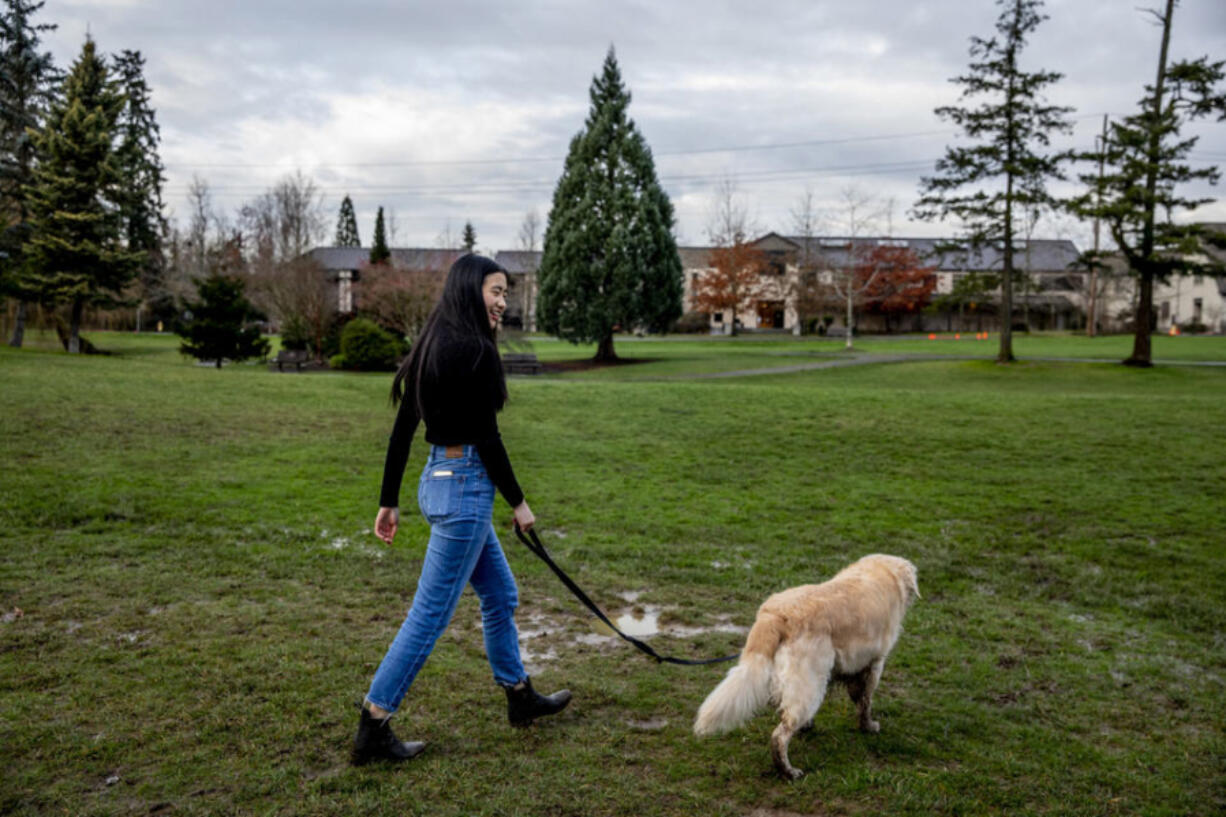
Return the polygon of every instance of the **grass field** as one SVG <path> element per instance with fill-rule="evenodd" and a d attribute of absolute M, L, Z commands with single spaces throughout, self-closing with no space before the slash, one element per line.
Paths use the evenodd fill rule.
<path fill-rule="evenodd" d="M 982 360 L 917 361 L 712 380 L 658 379 L 763 368 L 842 355 L 836 342 L 761 340 L 619 341 L 618 353 L 650 362 L 541 378 L 514 378 L 501 430 L 552 553 L 613 615 L 659 616 L 658 650 L 699 657 L 736 651 L 761 599 L 784 586 L 821 580 L 864 552 L 895 552 L 918 564 L 922 595 L 887 666 L 876 703 L 882 733 L 856 733 L 848 697 L 833 689 L 810 732 L 792 741 L 791 761 L 811 774 L 790 785 L 773 778 L 766 742 L 774 721 L 765 713 L 734 734 L 699 741 L 688 732 L 693 713 L 725 669 L 659 666 L 592 630 L 590 617 L 509 533 L 503 539 L 521 588 L 521 637 L 539 687 L 570 686 L 576 701 L 560 717 L 514 732 L 484 661 L 475 600 L 467 595 L 397 718 L 402 736 L 430 741 L 426 755 L 403 768 L 352 769 L 345 764 L 359 699 L 411 599 L 427 527 L 409 513 L 397 544 L 386 548 L 370 535 L 390 414 L 387 375 L 276 375 L 257 365 L 200 368 L 178 357 L 172 337 L 89 334 L 116 356 L 84 358 L 38 348 L 0 351 L 0 740 L 5 751 L 0 814 L 530 815 L 857 814 L 1214 815 L 1226 808 L 1226 565 L 1226 367 L 1162 366 L 1140 371 L 1112 365 L 1030 360 L 1007 368 Z M 1020 339 L 1021 357 L 1124 358 L 1129 339 Z M 1157 338 L 1158 360 L 1226 360 L 1222 338 Z M 537 339 L 542 360 L 574 359 L 586 350 Z M 942 342 L 858 340 L 873 354 Z M 419 436 L 406 479 L 406 511 L 423 454 Z"/>

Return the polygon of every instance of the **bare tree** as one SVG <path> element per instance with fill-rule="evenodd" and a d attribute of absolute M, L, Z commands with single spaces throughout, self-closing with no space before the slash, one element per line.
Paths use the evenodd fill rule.
<path fill-rule="evenodd" d="M 523 221 L 520 227 L 518 236 L 520 249 L 527 251 L 536 251 L 537 247 L 538 236 L 540 229 L 540 220 L 536 208 L 525 214 Z"/>
<path fill-rule="evenodd" d="M 298 171 L 283 177 L 270 188 L 239 208 L 239 222 L 244 238 L 244 255 L 252 281 L 251 292 L 253 300 L 269 313 L 284 329 L 292 325 L 312 338 L 316 354 L 322 354 L 322 341 L 338 308 L 335 284 L 321 266 L 307 257 L 306 253 L 326 236 L 326 224 L 322 204 L 322 194 L 314 181 Z"/>
<path fill-rule="evenodd" d="M 407 339 L 416 337 L 441 293 L 447 270 L 456 257 L 456 253 L 428 252 L 429 262 L 410 267 L 394 264 L 369 265 L 362 268 L 362 311 L 381 325 L 395 330 Z"/>
<path fill-rule="evenodd" d="M 853 349 L 854 319 L 854 310 L 876 278 L 878 267 L 864 263 L 869 252 L 873 248 L 864 240 L 867 235 L 878 228 L 878 223 L 885 210 L 873 197 L 854 187 L 846 187 L 841 192 L 841 220 L 846 241 L 844 246 L 829 248 L 841 252 L 827 254 L 827 268 L 830 274 L 830 285 L 834 293 L 846 306 L 846 349 Z"/>
<path fill-rule="evenodd" d="M 194 174 L 188 190 L 189 218 L 185 239 L 186 251 L 184 255 L 186 270 L 191 277 L 203 277 L 207 272 L 207 260 L 210 231 L 217 221 L 217 217 L 213 209 L 211 191 L 207 181 Z"/>
<path fill-rule="evenodd" d="M 822 230 L 825 220 L 816 207 L 814 191 L 807 187 L 790 210 L 793 234 L 800 239 L 801 250 L 797 259 L 798 274 L 789 280 L 788 293 L 795 305 L 798 328 L 803 332 L 811 321 L 830 306 L 831 294 L 819 278 L 820 254 L 814 249 L 818 233 Z"/>
<path fill-rule="evenodd" d="M 310 337 L 316 357 L 322 357 L 323 342 L 330 328 L 338 307 L 336 286 L 319 263 L 307 256 L 301 256 L 277 265 L 252 278 L 252 295 L 254 301 L 279 321 L 283 332 L 291 326 Z"/>
<path fill-rule="evenodd" d="M 399 225 L 398 218 L 395 209 L 389 205 L 385 207 L 385 220 L 386 238 L 389 247 L 395 247 L 398 241 Z"/>

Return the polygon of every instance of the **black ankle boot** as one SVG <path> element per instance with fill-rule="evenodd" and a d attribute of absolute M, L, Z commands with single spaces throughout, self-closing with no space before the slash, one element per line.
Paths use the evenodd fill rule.
<path fill-rule="evenodd" d="M 511 725 L 517 727 L 525 727 L 531 724 L 535 718 L 556 714 L 565 708 L 572 698 L 570 691 L 565 689 L 548 696 L 542 696 L 533 689 L 530 679 L 526 678 L 523 682 L 514 686 L 505 686 L 508 703 L 508 718 Z"/>
<path fill-rule="evenodd" d="M 424 751 L 425 743 L 415 741 L 400 741 L 394 734 L 390 726 L 390 717 L 381 719 L 374 716 L 363 706 L 361 710 L 359 726 L 351 753 L 351 765 L 360 766 L 373 761 L 401 762 L 412 758 Z"/>

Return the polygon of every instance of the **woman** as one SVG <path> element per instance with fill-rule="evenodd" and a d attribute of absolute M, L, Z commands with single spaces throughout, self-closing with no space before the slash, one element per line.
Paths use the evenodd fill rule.
<path fill-rule="evenodd" d="M 418 504 L 432 529 L 414 599 L 404 622 L 376 673 L 363 705 L 351 759 L 356 766 L 375 760 L 404 761 L 422 752 L 424 743 L 399 741 L 388 723 L 453 614 L 465 585 L 471 583 L 480 599 L 487 656 L 496 682 L 506 689 L 510 724 L 523 727 L 540 717 L 562 711 L 572 696 L 566 689 L 546 697 L 535 692 L 521 662 L 513 614 L 518 602 L 517 588 L 491 522 L 495 486 L 513 509 L 515 525 L 527 531 L 535 519 L 515 478 L 495 420 L 508 395 L 495 341 L 496 327 L 506 307 L 507 272 L 489 258 L 468 254 L 458 259 L 449 271 L 441 298 L 393 382 L 392 399 L 400 404 L 387 451 L 375 534 L 390 545 L 397 530 L 400 486 L 413 435 L 420 421 L 426 422 L 425 438 L 432 445 L 418 488 Z"/>

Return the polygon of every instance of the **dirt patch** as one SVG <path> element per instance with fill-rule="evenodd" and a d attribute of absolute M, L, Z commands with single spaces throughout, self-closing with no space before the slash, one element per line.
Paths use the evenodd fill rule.
<path fill-rule="evenodd" d="M 622 358 L 611 361 L 597 361 L 593 359 L 583 359 L 559 361 L 542 362 L 542 373 L 563 373 L 624 366 L 650 362 L 651 359 Z"/>

